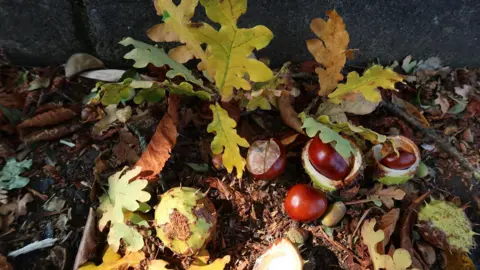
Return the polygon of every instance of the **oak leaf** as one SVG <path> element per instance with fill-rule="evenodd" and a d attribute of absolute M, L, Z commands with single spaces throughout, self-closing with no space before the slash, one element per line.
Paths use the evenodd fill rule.
<path fill-rule="evenodd" d="M 232 97 L 234 88 L 241 88 L 245 90 L 250 90 L 252 85 L 243 77 L 248 74 L 251 81 L 256 82 L 268 81 L 273 75 L 272 71 L 263 63 L 253 58 L 248 58 L 254 49 L 261 49 L 268 45 L 273 36 L 272 32 L 265 26 L 256 26 L 252 28 L 240 28 L 236 26 L 238 18 L 246 11 L 246 0 L 233 0 L 227 1 L 205 0 L 200 1 L 204 8 L 209 19 L 221 25 L 219 31 L 206 23 L 192 23 L 191 18 L 198 3 L 198 0 L 183 0 L 179 5 L 175 5 L 172 0 L 159 0 L 156 3 L 157 13 L 163 15 L 164 23 L 149 30 L 150 37 L 156 41 L 179 41 L 189 50 L 191 55 L 201 60 L 199 70 L 206 70 L 211 77 L 215 79 L 215 84 L 220 92 L 223 101 L 229 101 Z M 185 53 L 178 53 L 183 58 L 179 62 L 185 62 Z M 207 45 L 205 51 L 202 47 L 203 43 Z"/>
<path fill-rule="evenodd" d="M 24 160 L 19 162 L 14 158 L 9 158 L 4 166 L 0 172 L 0 189 L 10 190 L 15 189 L 21 188 L 25 186 L 29 183 L 30 179 L 26 177 L 19 175 L 30 169 L 32 165 L 32 160 L 30 159 Z"/>
<path fill-rule="evenodd" d="M 165 85 L 171 94 L 179 95 L 194 96 L 199 98 L 203 100 L 211 100 L 211 96 L 208 92 L 200 90 L 196 91 L 193 90 L 193 86 L 187 82 L 181 82 L 178 86 L 177 84 L 166 81 L 165 80 Z"/>
<path fill-rule="evenodd" d="M 300 116 L 303 120 L 303 124 L 302 128 L 304 128 L 307 135 L 312 138 L 318 135 L 323 143 L 332 143 L 332 145 L 339 154 L 347 160 L 354 152 L 351 142 L 344 138 L 336 131 L 310 117 L 306 117 L 303 112 Z"/>
<path fill-rule="evenodd" d="M 129 226 L 124 223 L 113 223 L 111 227 L 107 237 L 107 241 L 112 249 L 115 251 L 118 251 L 120 244 L 120 239 L 125 243 L 127 252 L 134 252 L 139 250 L 143 248 L 144 244 L 143 237 L 135 228 Z"/>
<path fill-rule="evenodd" d="M 376 220 L 371 218 L 370 220 L 366 220 L 362 226 L 361 234 L 363 243 L 368 247 L 368 251 L 373 262 L 374 270 L 384 269 L 389 270 L 403 270 L 408 269 L 412 263 L 412 260 L 410 254 L 407 250 L 400 248 L 395 250 L 392 256 L 379 254 L 377 251 L 377 244 L 383 241 L 385 237 L 384 231 L 380 230 L 375 231 L 374 226 L 375 228 Z"/>
<path fill-rule="evenodd" d="M 201 250 L 200 253 L 195 256 L 194 260 L 191 265 L 186 269 L 189 270 L 223 270 L 228 263 L 230 262 L 230 257 L 231 256 L 227 255 L 222 258 L 217 259 L 213 262 L 209 264 L 208 263 L 209 258 L 210 260 L 210 256 L 207 250 Z"/>
<path fill-rule="evenodd" d="M 349 122 L 337 123 L 332 123 L 329 118 L 329 117 L 325 115 L 321 115 L 321 116 L 317 118 L 317 121 L 327 126 L 336 132 L 340 132 L 348 136 L 357 135 L 364 139 L 376 144 L 382 143 L 386 141 L 387 137 L 372 130 L 361 126 L 356 126 Z"/>
<path fill-rule="evenodd" d="M 210 108 L 213 113 L 213 121 L 208 125 L 207 130 L 210 133 L 215 132 L 215 136 L 211 143 L 211 151 L 216 155 L 223 153 L 222 160 L 225 167 L 230 174 L 233 170 L 235 166 L 237 173 L 237 178 L 241 179 L 246 163 L 245 159 L 241 156 L 239 146 L 244 147 L 249 147 L 249 143 L 243 138 L 238 135 L 235 128 L 237 124 L 228 114 L 229 113 L 217 103 L 215 105 L 211 105 Z"/>
<path fill-rule="evenodd" d="M 183 76 L 186 80 L 199 85 L 203 85 L 202 80 L 195 78 L 191 72 L 191 71 L 181 64 L 178 63 L 173 60 L 165 53 L 163 49 L 138 41 L 137 41 L 129 37 L 122 40 L 119 44 L 124 46 L 133 45 L 135 48 L 124 56 L 125 59 L 131 59 L 135 61 L 133 67 L 138 68 L 144 68 L 150 63 L 157 67 L 161 67 L 165 65 L 169 66 L 171 70 L 168 71 L 166 75 L 170 78 L 174 78 L 176 76 Z M 182 3 L 187 1 L 183 0 Z"/>
<path fill-rule="evenodd" d="M 111 270 L 124 269 L 128 269 L 128 267 L 135 267 L 139 265 L 141 261 L 145 260 L 145 254 L 142 252 L 135 252 L 127 254 L 123 257 L 118 254 L 112 249 L 108 248 L 104 255 L 102 264 L 97 266 L 93 263 L 88 263 L 80 267 L 79 270 Z"/>
<path fill-rule="evenodd" d="M 319 18 L 313 19 L 310 25 L 311 30 L 321 39 L 315 39 L 307 40 L 307 47 L 310 52 L 321 65 L 322 66 L 315 69 L 315 70 L 319 77 L 320 87 L 319 95 L 325 96 L 332 92 L 340 81 L 344 78 L 341 72 L 346 62 L 347 55 L 347 48 L 349 41 L 349 37 L 348 33 L 345 29 L 345 25 L 342 19 L 335 10 L 325 12 L 330 18 L 326 21 Z"/>
<path fill-rule="evenodd" d="M 170 95 L 168 99 L 168 110 L 159 123 L 153 136 L 148 145 L 146 150 L 136 164 L 138 166 L 142 168 L 141 177 L 153 180 L 158 173 L 160 173 L 170 156 L 171 150 L 176 145 L 177 129 L 179 118 L 178 110 L 180 99 L 174 95 Z"/>
<path fill-rule="evenodd" d="M 338 104 L 344 99 L 349 98 L 352 94 L 361 93 L 367 101 L 374 102 L 380 102 L 382 99 L 380 92 L 377 88 L 381 87 L 385 89 L 395 89 L 395 83 L 403 81 L 404 77 L 400 75 L 388 68 L 384 68 L 379 65 L 375 65 L 365 71 L 361 77 L 356 71 L 348 73 L 346 83 L 339 84 L 336 90 L 328 95 L 329 101 Z"/>
<path fill-rule="evenodd" d="M 138 167 L 126 172 L 126 166 L 124 169 L 112 175 L 108 179 L 109 187 L 108 192 L 100 197 L 100 204 L 99 209 L 102 213 L 102 217 L 99 221 L 99 230 L 102 231 L 109 221 L 113 224 L 116 223 L 124 223 L 124 210 L 135 211 L 140 207 L 139 202 L 147 202 L 150 198 L 150 194 L 142 190 L 147 186 L 148 181 L 141 179 L 131 182 L 130 181 L 138 176 L 142 169 Z"/>
<path fill-rule="evenodd" d="M 369 197 L 371 198 L 369 199 L 376 199 L 381 201 L 386 207 L 390 209 L 394 206 L 394 200 L 403 200 L 406 194 L 403 190 L 398 188 L 394 186 L 391 186 L 385 189 L 382 189 L 382 185 L 380 184 L 376 184 L 376 186 L 372 189 L 376 189 L 375 193 Z"/>
<path fill-rule="evenodd" d="M 396 225 L 399 219 L 400 215 L 400 210 L 399 208 L 395 208 L 393 209 L 392 209 L 387 213 L 383 215 L 380 222 L 379 227 L 383 232 L 384 230 L 385 238 L 383 241 L 379 243 L 377 247 L 377 251 L 381 254 L 385 254 L 385 248 L 390 240 L 390 238 L 394 231 L 395 231 Z"/>

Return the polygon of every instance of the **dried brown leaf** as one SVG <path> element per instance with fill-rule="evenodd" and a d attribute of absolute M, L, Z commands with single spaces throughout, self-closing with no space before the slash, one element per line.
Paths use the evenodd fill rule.
<path fill-rule="evenodd" d="M 20 216 L 26 215 L 27 213 L 27 205 L 28 203 L 33 201 L 34 200 L 32 194 L 30 193 L 26 193 L 17 203 L 17 217 Z"/>
<path fill-rule="evenodd" d="M 390 209 L 394 206 L 394 200 L 401 200 L 405 197 L 405 192 L 402 190 L 396 187 L 392 186 L 388 187 L 388 188 L 376 191 L 374 195 L 372 196 L 377 197 L 379 198 L 386 207 Z"/>
<path fill-rule="evenodd" d="M 415 106 L 408 102 L 400 98 L 396 97 L 396 95 L 392 95 L 392 102 L 408 113 L 421 123 L 425 128 L 429 128 L 430 124 L 426 118 L 424 117 L 423 113 L 418 110 Z"/>
<path fill-rule="evenodd" d="M 67 122 L 67 123 L 60 125 L 54 127 L 50 129 L 36 131 L 27 135 L 22 138 L 25 143 L 29 144 L 34 142 L 50 140 L 57 139 L 74 132 L 78 130 L 82 126 L 80 123 L 76 122 L 71 123 Z"/>
<path fill-rule="evenodd" d="M 434 100 L 434 104 L 435 104 L 439 105 L 442 112 L 442 117 L 447 113 L 450 107 L 450 105 L 447 99 L 441 95 L 439 94 L 437 98 Z"/>
<path fill-rule="evenodd" d="M 414 254 L 414 250 L 412 241 L 411 236 L 413 226 L 417 221 L 419 208 L 422 203 L 430 194 L 430 192 L 426 192 L 426 193 L 422 195 L 413 201 L 407 209 L 405 213 L 402 218 L 400 226 L 400 247 L 408 251 L 412 255 Z M 412 265 L 419 269 L 423 269 L 421 262 L 414 256 L 412 256 Z"/>
<path fill-rule="evenodd" d="M 396 224 L 400 216 L 400 210 L 399 208 L 395 208 L 393 209 L 392 209 L 386 214 L 382 216 L 379 226 L 379 229 L 383 230 L 385 235 L 385 237 L 382 242 L 380 242 L 377 246 L 377 251 L 381 254 L 385 254 L 385 248 L 390 240 L 391 235 L 392 235 L 395 230 L 396 226 Z"/>
<path fill-rule="evenodd" d="M 309 51 L 322 66 L 317 68 L 315 70 L 318 75 L 321 88 L 319 94 L 323 96 L 327 95 L 334 90 L 340 80 L 344 78 L 341 72 L 346 62 L 346 52 L 349 41 L 349 37 L 348 33 L 345 29 L 345 25 L 341 16 L 334 10 L 325 12 L 330 18 L 326 21 L 319 18 L 313 19 L 310 25 L 311 30 L 320 38 L 316 39 L 307 40 L 307 46 Z"/>
<path fill-rule="evenodd" d="M 160 173 L 170 156 L 171 151 L 176 142 L 177 132 L 177 128 L 179 120 L 178 107 L 179 107 L 180 99 L 174 95 L 170 95 L 168 99 L 168 109 L 158 125 L 156 131 L 148 145 L 146 150 L 136 164 L 138 166 L 142 168 L 142 172 L 140 173 L 139 177 L 153 180 L 158 173 Z"/>
<path fill-rule="evenodd" d="M 55 125 L 74 118 L 77 114 L 73 110 L 66 108 L 59 108 L 52 110 L 36 115 L 29 119 L 27 119 L 18 125 L 17 127 L 21 129 L 25 128 L 36 127 L 41 127 Z"/>
<path fill-rule="evenodd" d="M 0 270 L 14 270 L 14 269 L 11 264 L 9 264 L 6 257 L 1 254 L 0 255 Z"/>
<path fill-rule="evenodd" d="M 298 118 L 298 114 L 294 109 L 291 104 L 291 96 L 289 95 L 283 95 L 278 98 L 278 104 L 281 118 L 286 125 L 290 127 L 296 131 L 300 133 L 303 133 L 301 120 Z"/>
<path fill-rule="evenodd" d="M 442 254 L 444 258 L 445 262 L 445 266 L 444 269 L 447 270 L 475 270 L 476 268 L 469 256 L 465 253 L 454 252 L 444 251 Z"/>

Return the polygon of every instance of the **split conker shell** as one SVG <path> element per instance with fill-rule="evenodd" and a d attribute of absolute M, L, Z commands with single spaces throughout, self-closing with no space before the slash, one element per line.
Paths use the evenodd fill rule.
<path fill-rule="evenodd" d="M 349 172 L 345 178 L 340 180 L 331 179 L 317 171 L 311 162 L 309 156 L 309 147 L 313 140 L 312 138 L 305 146 L 302 152 L 302 158 L 303 166 L 305 170 L 310 177 L 314 186 L 326 192 L 330 192 L 348 187 L 353 184 L 363 176 L 364 163 L 362 153 L 358 146 L 352 142 L 350 142 L 353 149 L 353 158 L 349 161 L 353 164 L 349 167 L 351 168 Z"/>
<path fill-rule="evenodd" d="M 372 149 L 371 154 L 373 158 L 374 162 L 374 173 L 373 178 L 378 181 L 384 184 L 389 185 L 403 184 L 414 177 L 421 160 L 421 155 L 419 150 L 417 146 L 414 142 L 407 138 L 403 136 L 392 136 L 387 138 L 390 139 L 395 143 L 396 148 L 414 154 L 416 158 L 415 162 L 408 168 L 401 170 L 390 168 L 381 163 L 383 158 L 392 153 L 382 153 L 382 144 L 375 145 Z"/>
<path fill-rule="evenodd" d="M 304 262 L 297 248 L 288 239 L 282 238 L 268 248 L 266 252 L 261 255 L 256 261 L 253 270 L 268 270 L 279 269 L 298 270 L 302 270 Z"/>
<path fill-rule="evenodd" d="M 161 200 L 155 211 L 155 224 L 157 231 L 157 235 L 165 245 L 177 254 L 189 256 L 195 254 L 208 244 L 215 232 L 217 217 L 215 208 L 211 201 L 196 189 L 188 187 L 177 187 L 169 190 L 161 196 Z"/>
<path fill-rule="evenodd" d="M 248 151 L 247 158 L 247 170 L 258 179 L 265 180 L 271 180 L 279 176 L 284 172 L 286 165 L 286 151 L 284 145 L 278 140 L 272 138 L 268 140 L 258 140 L 253 143 L 250 147 Z"/>

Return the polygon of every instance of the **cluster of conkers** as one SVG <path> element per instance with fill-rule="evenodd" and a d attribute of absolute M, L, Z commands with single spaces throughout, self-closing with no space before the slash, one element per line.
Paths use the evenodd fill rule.
<path fill-rule="evenodd" d="M 316 135 L 307 142 L 302 152 L 302 162 L 306 172 L 310 177 L 314 187 L 302 184 L 295 185 L 288 191 L 285 201 L 285 210 L 292 219 L 299 221 L 311 221 L 320 218 L 327 210 L 328 203 L 324 192 L 332 192 L 352 185 L 362 176 L 365 165 L 362 151 L 351 141 L 353 152 L 350 158 L 346 159 L 340 155 L 330 143 L 325 143 Z M 416 144 L 404 136 L 394 136 L 388 138 L 391 143 L 395 145 L 398 151 L 394 151 L 392 147 L 385 147 L 381 144 L 375 145 L 370 152 L 368 156 L 372 161 L 374 168 L 373 178 L 382 183 L 389 185 L 403 183 L 413 177 L 420 163 L 420 152 Z M 282 143 L 275 139 L 254 141 L 248 152 L 247 161 L 247 168 L 257 179 L 270 180 L 275 178 L 282 174 L 286 165 L 286 151 Z M 330 226 L 334 225 L 342 218 L 345 211 L 345 206 L 339 202 L 330 206 L 328 218 L 323 223 Z"/>
<path fill-rule="evenodd" d="M 314 186 L 326 192 L 332 192 L 352 185 L 362 176 L 365 165 L 362 151 L 351 141 L 353 152 L 350 158 L 346 159 L 339 154 L 331 144 L 322 142 L 320 137 L 316 136 L 307 142 L 302 152 L 302 163 Z M 420 163 L 420 151 L 414 142 L 404 136 L 392 136 L 387 139 L 396 146 L 398 152 L 393 151 L 393 147 L 386 147 L 382 144 L 375 145 L 369 153 L 368 158 L 373 160 L 374 172 L 373 178 L 384 184 L 390 185 L 403 183 L 413 177 Z M 282 143 L 275 139 L 255 141 L 249 149 L 247 157 L 247 168 L 256 179 L 271 180 L 281 175 L 286 168 L 286 150 Z"/>

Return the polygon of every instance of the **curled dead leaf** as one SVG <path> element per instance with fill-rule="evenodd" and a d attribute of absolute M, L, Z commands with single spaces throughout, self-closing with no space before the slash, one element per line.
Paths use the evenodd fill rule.
<path fill-rule="evenodd" d="M 423 113 L 418 110 L 415 106 L 408 102 L 402 99 L 397 97 L 396 95 L 392 95 L 392 102 L 408 113 L 421 123 L 425 128 L 429 128 L 430 124 L 426 118 L 424 117 Z"/>
<path fill-rule="evenodd" d="M 146 178 L 152 181 L 158 173 L 162 170 L 170 155 L 172 149 L 176 143 L 177 132 L 177 128 L 179 120 L 178 107 L 179 107 L 180 99 L 174 95 L 170 95 L 168 99 L 168 109 L 158 125 L 156 131 L 148 145 L 146 150 L 136 164 L 136 166 L 143 168 L 139 176 L 142 178 Z"/>
<path fill-rule="evenodd" d="M 52 110 L 44 112 L 34 116 L 31 118 L 24 121 L 17 126 L 19 129 L 34 127 L 41 127 L 55 125 L 71 119 L 75 117 L 78 114 L 72 110 L 68 108 L 57 108 Z"/>
<path fill-rule="evenodd" d="M 28 144 L 40 141 L 45 141 L 50 140 L 57 139 L 74 132 L 78 130 L 82 125 L 75 121 L 73 122 L 68 122 L 54 127 L 50 129 L 36 131 L 22 137 L 23 141 Z"/>
<path fill-rule="evenodd" d="M 281 118 L 286 125 L 290 127 L 296 131 L 300 133 L 304 133 L 302 127 L 303 125 L 297 113 L 292 106 L 291 102 L 291 98 L 292 99 L 290 95 L 283 95 L 278 98 L 278 104 Z"/>
<path fill-rule="evenodd" d="M 383 230 L 385 235 L 385 237 L 382 242 L 380 242 L 377 246 L 377 251 L 381 254 L 385 254 L 385 248 L 389 242 L 391 236 L 395 230 L 398 219 L 399 221 L 400 214 L 400 210 L 399 208 L 395 208 L 390 210 L 387 214 L 383 215 L 381 219 L 379 229 Z"/>

